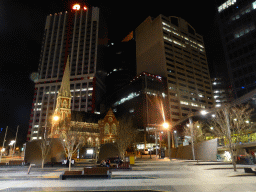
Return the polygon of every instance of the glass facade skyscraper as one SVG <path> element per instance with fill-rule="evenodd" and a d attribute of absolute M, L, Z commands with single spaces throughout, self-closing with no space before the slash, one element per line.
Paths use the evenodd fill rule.
<path fill-rule="evenodd" d="M 220 28 L 220 32 L 224 50 L 226 63 L 227 63 L 228 71 L 232 86 L 235 98 L 239 98 L 252 90 L 256 88 L 256 62 L 255 64 L 256 56 L 256 0 L 229 0 L 227 1 L 223 1 L 219 4 L 218 9 L 218 23 Z"/>

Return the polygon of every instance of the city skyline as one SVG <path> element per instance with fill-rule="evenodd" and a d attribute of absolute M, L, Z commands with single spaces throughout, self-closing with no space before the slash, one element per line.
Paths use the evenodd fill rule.
<path fill-rule="evenodd" d="M 1 103 L 1 128 L 9 127 L 9 137 L 15 134 L 16 127 L 20 124 L 22 140 L 26 139 L 28 127 L 29 116 L 32 104 L 33 97 L 34 83 L 29 78 L 31 73 L 37 71 L 39 61 L 41 45 L 46 16 L 52 13 L 57 13 L 66 10 L 65 6 L 68 6 L 62 1 L 57 1 L 53 2 L 47 1 L 41 4 L 25 4 L 14 2 L 8 2 L 3 1 L 1 4 L 5 8 L 2 16 L 3 26 L 1 31 L 1 42 L 6 46 L 1 50 L 2 58 L 0 89 L 2 94 Z M 217 30 L 214 24 L 214 15 L 217 8 L 214 3 L 210 4 L 202 1 L 203 4 L 197 4 L 191 3 L 184 5 L 181 3 L 174 7 L 165 8 L 165 4 L 153 5 L 145 5 L 129 4 L 129 6 L 119 5 L 120 9 L 115 8 L 113 3 L 104 3 L 97 1 L 86 1 L 88 5 L 99 7 L 105 16 L 108 24 L 109 36 L 110 42 L 119 42 L 150 15 L 154 17 L 160 14 L 171 16 L 178 16 L 182 18 L 192 25 L 196 29 L 198 33 L 202 35 L 205 41 L 206 53 L 212 53 L 209 55 L 214 55 L 221 47 L 215 45 L 221 46 L 220 42 L 214 42 L 214 37 Z M 218 59 L 213 60 L 214 56 L 208 56 L 207 56 L 210 67 L 210 72 L 213 73 L 213 63 L 218 64 Z M 206 24 L 204 20 L 205 16 L 210 19 Z M 203 12 L 200 7 L 202 5 L 206 8 Z M 190 11 L 186 10 L 187 6 L 191 6 Z M 2 131 L 0 138 L 2 138 L 3 133 Z"/>

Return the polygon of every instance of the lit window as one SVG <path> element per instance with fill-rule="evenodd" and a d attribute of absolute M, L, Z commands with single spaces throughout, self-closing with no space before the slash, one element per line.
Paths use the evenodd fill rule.
<path fill-rule="evenodd" d="M 180 101 L 180 104 L 189 105 L 189 103 L 185 101 Z"/>
<path fill-rule="evenodd" d="M 191 106 L 198 107 L 198 104 L 195 103 L 191 103 Z"/>
<path fill-rule="evenodd" d="M 38 133 L 38 131 L 33 131 L 33 133 Z"/>
<path fill-rule="evenodd" d="M 218 12 L 220 12 L 224 10 L 232 5 L 236 3 L 236 0 L 229 0 L 227 1 L 218 7 Z"/>
<path fill-rule="evenodd" d="M 221 107 L 221 104 L 216 104 L 215 107 Z"/>
<path fill-rule="evenodd" d="M 256 1 L 252 3 L 253 10 L 254 9 L 256 9 Z"/>
<path fill-rule="evenodd" d="M 36 140 L 38 138 L 36 137 L 32 137 L 32 140 Z"/>

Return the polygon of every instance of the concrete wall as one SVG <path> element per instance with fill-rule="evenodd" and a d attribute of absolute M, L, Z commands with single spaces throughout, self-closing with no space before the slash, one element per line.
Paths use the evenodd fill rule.
<path fill-rule="evenodd" d="M 202 160 L 218 161 L 217 160 L 217 139 L 213 139 L 213 140 L 204 141 L 199 143 L 195 145 L 195 159 Z M 171 158 L 186 159 L 193 159 L 192 150 L 192 146 L 190 145 L 186 146 L 184 146 L 176 148 L 171 149 Z"/>
<path fill-rule="evenodd" d="M 33 140 L 26 143 L 25 160 L 28 163 L 36 164 L 37 165 L 41 165 L 42 159 L 41 149 L 40 146 L 41 140 Z M 50 151 L 47 156 L 45 160 L 45 163 L 50 162 L 60 162 L 64 160 L 65 158 L 65 153 L 62 145 L 59 139 L 50 139 L 51 147 Z"/>

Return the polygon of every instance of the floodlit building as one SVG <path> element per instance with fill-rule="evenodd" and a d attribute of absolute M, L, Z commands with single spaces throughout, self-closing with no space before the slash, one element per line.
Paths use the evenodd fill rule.
<path fill-rule="evenodd" d="M 228 71 L 232 86 L 235 98 L 238 98 L 255 89 L 256 85 L 256 66 L 255 62 L 256 56 L 256 48 L 255 44 L 256 40 L 256 28 L 255 24 L 256 20 L 256 0 L 224 0 L 219 2 L 218 10 L 218 20 L 222 42 L 224 50 L 226 63 L 227 63 Z"/>
<path fill-rule="evenodd" d="M 70 110 L 95 113 L 105 91 L 105 87 L 104 80 L 106 76 L 103 67 L 104 50 L 107 45 L 107 29 L 100 13 L 100 9 L 96 7 L 85 7 L 81 5 L 75 5 L 71 10 L 64 12 L 47 15 L 45 29 L 42 45 L 41 53 L 38 70 L 38 75 L 34 75 L 35 86 L 34 97 L 31 112 L 27 140 L 40 139 L 40 131 L 44 127 L 48 126 L 53 114 L 57 101 L 57 93 L 60 88 L 64 70 L 68 54 L 70 57 L 70 89 L 71 99 Z"/>
<path fill-rule="evenodd" d="M 135 32 L 136 46 L 137 74 L 146 71 L 150 73 L 157 74 L 163 77 L 167 78 L 168 94 L 171 121 L 174 122 L 179 121 L 183 116 L 187 116 L 191 112 L 195 112 L 202 109 L 213 108 L 213 103 L 211 83 L 205 49 L 203 37 L 197 33 L 191 25 L 181 18 L 172 16 L 168 17 L 160 15 L 155 18 L 149 17 L 142 23 L 138 26 Z"/>

